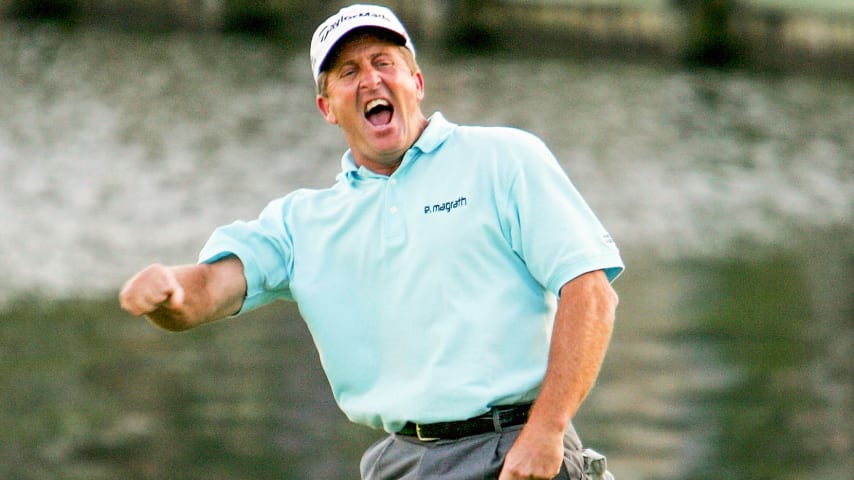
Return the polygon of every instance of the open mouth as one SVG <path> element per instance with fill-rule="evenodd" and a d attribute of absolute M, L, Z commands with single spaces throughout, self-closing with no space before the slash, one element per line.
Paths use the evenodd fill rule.
<path fill-rule="evenodd" d="M 383 126 L 390 123 L 393 113 L 393 108 L 389 102 L 384 99 L 374 99 L 367 104 L 365 108 L 365 116 L 369 123 L 370 123 L 374 126 Z"/>

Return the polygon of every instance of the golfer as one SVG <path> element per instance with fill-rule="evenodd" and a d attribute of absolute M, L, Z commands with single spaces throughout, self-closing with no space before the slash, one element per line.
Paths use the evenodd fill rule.
<path fill-rule="evenodd" d="M 144 315 L 164 329 L 179 331 L 254 309 L 277 299 L 295 300 L 312 335 L 336 400 L 350 420 L 390 433 L 364 453 L 360 467 L 363 479 L 582 479 L 581 443 L 570 422 L 597 377 L 612 332 L 617 298 L 610 284 L 624 268 L 617 247 L 541 140 L 528 133 L 512 128 L 459 126 L 435 112 L 428 118 L 420 111 L 426 88 L 410 37 L 392 10 L 379 6 L 355 5 L 340 10 L 317 28 L 310 47 L 311 67 L 317 88 L 316 105 L 327 123 L 339 127 L 349 147 L 341 159 L 342 171 L 329 189 L 297 190 L 269 203 L 257 219 L 216 228 L 199 255 L 199 264 L 172 266 L 152 265 L 129 279 L 120 295 L 121 306 L 133 315 Z"/>

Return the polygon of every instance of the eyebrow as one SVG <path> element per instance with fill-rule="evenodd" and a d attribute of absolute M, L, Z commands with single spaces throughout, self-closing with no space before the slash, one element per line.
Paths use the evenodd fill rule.
<path fill-rule="evenodd" d="M 352 59 L 340 59 L 336 63 L 335 69 L 337 70 L 349 65 L 355 65 L 358 63 L 357 59 L 350 58 Z M 384 56 L 392 56 L 390 52 L 383 50 L 385 51 L 376 52 L 370 55 L 369 58 L 373 62 L 377 57 Z"/>

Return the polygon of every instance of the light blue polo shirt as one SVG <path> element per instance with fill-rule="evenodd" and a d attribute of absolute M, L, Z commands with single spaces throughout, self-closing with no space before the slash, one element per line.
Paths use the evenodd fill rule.
<path fill-rule="evenodd" d="M 232 253 L 243 262 L 248 289 L 242 313 L 276 299 L 295 299 L 310 330 L 338 405 L 352 421 L 394 432 L 409 420 L 424 423 L 464 419 L 483 413 L 494 405 L 530 400 L 536 397 L 546 368 L 555 298 L 563 284 L 583 273 L 603 268 L 611 281 L 624 269 L 617 247 L 542 142 L 533 135 L 511 128 L 455 126 L 437 113 L 392 176 L 384 176 L 356 166 L 349 151 L 342 157 L 343 171 L 332 188 L 316 190 L 301 189 L 270 203 L 256 220 L 218 227 L 200 253 L 200 262 L 210 262 Z"/>

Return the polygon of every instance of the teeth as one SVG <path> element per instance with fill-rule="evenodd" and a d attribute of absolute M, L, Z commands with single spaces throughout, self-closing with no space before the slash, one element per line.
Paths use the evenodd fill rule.
<path fill-rule="evenodd" d="M 374 99 L 367 104 L 364 111 L 368 112 L 377 107 L 382 106 L 390 106 L 388 101 L 384 99 Z"/>

